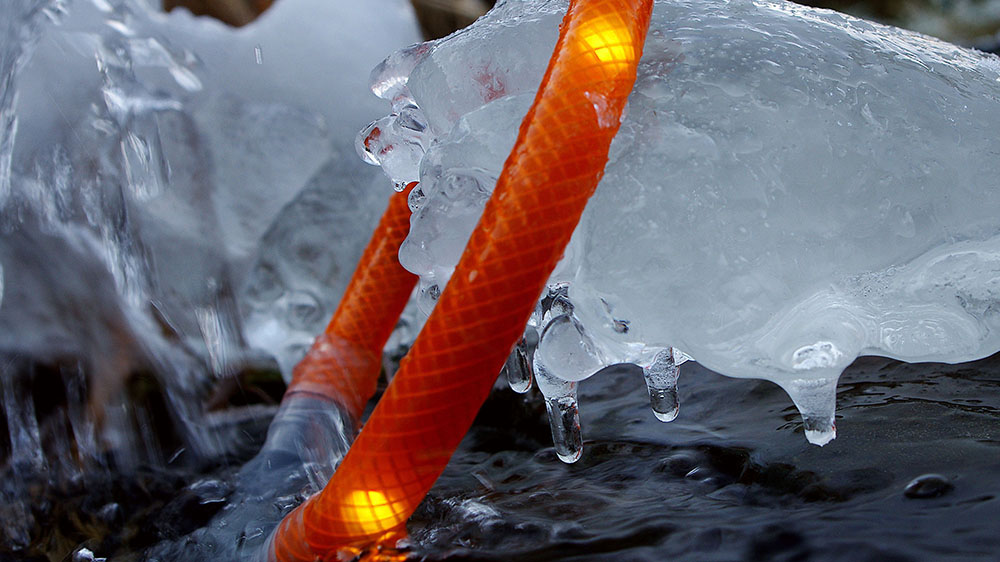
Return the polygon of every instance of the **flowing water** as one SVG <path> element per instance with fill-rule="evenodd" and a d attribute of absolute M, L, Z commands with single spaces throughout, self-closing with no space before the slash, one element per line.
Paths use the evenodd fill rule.
<path fill-rule="evenodd" d="M 640 370 L 618 366 L 581 384 L 581 396 L 589 406 L 581 413 L 587 439 L 581 461 L 564 465 L 554 452 L 541 397 L 516 394 L 498 384 L 456 456 L 410 523 L 412 555 L 425 560 L 937 560 L 994 560 L 1000 547 L 1000 356 L 972 363 L 911 365 L 878 358 L 860 358 L 845 374 L 838 394 L 840 438 L 820 449 L 803 440 L 801 418 L 779 388 L 771 383 L 725 378 L 690 362 L 682 367 L 680 416 L 668 425 L 657 420 L 650 411 Z M 53 484 L 39 481 L 32 488 L 35 525 L 26 531 L 33 546 L 15 551 L 7 543 L 0 560 L 58 560 L 71 550 L 84 561 L 83 549 L 114 560 L 183 560 L 212 558 L 212 553 L 192 547 L 190 533 L 206 525 L 231 500 L 234 475 L 260 444 L 273 407 L 235 406 L 216 418 L 215 432 L 233 443 L 229 450 L 198 462 L 186 461 L 183 449 L 164 465 L 145 465 L 128 472 L 97 471 Z M 233 534 L 231 543 L 254 543 L 257 537 Z M 290 509 L 298 498 L 292 497 L 275 511 Z M 7 525 L 17 515 L 4 513 Z"/>
<path fill-rule="evenodd" d="M 910 365 L 877 358 L 860 358 L 843 376 L 838 394 L 838 439 L 822 449 L 805 443 L 800 417 L 778 387 L 770 383 L 727 379 L 692 363 L 684 364 L 680 387 L 682 406 L 679 418 L 667 425 L 657 421 L 649 410 L 641 374 L 634 368 L 616 368 L 581 385 L 582 419 L 588 439 L 582 459 L 572 466 L 556 461 L 538 398 L 524 405 L 510 392 L 495 393 L 462 448 L 410 526 L 419 552 L 431 559 L 536 560 L 666 560 L 864 560 L 995 559 L 1000 550 L 1000 486 L 996 483 L 1000 464 L 1000 356 L 962 365 Z"/>

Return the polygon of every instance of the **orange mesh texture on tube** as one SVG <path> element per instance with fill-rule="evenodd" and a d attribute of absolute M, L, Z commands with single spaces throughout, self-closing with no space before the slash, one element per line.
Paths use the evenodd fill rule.
<path fill-rule="evenodd" d="M 404 269 L 398 261 L 398 251 L 409 230 L 410 218 L 407 196 L 417 183 L 413 182 L 403 193 L 393 195 L 360 260 L 335 314 L 323 334 L 318 337 L 305 357 L 294 369 L 292 380 L 286 392 L 286 397 L 298 393 L 316 394 L 338 402 L 358 421 L 367 402 L 375 392 L 383 349 L 415 285 L 417 277 Z"/>
<path fill-rule="evenodd" d="M 326 488 L 293 511 L 279 526 L 270 543 L 272 561 L 330 560 L 354 547 L 405 531 L 405 523 L 444 469 L 489 392 L 509 352 L 520 337 L 529 316 L 601 176 L 628 95 L 633 86 L 652 7 L 652 0 L 572 0 L 554 53 L 534 103 L 521 126 L 516 143 L 481 218 L 442 296 L 382 399 Z"/>

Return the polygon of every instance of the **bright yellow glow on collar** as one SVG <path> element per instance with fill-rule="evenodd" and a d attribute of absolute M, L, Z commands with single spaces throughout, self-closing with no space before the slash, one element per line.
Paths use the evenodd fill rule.
<path fill-rule="evenodd" d="M 344 505 L 344 513 L 347 519 L 355 523 L 364 535 L 375 535 L 395 528 L 406 520 L 406 508 L 400 504 L 393 503 L 382 492 L 356 490 L 349 494 Z"/>
<path fill-rule="evenodd" d="M 597 17 L 582 23 L 578 33 L 584 48 L 593 53 L 600 62 L 605 65 L 614 65 L 617 70 L 622 70 L 635 60 L 635 49 L 632 37 L 624 23 L 615 18 Z"/>

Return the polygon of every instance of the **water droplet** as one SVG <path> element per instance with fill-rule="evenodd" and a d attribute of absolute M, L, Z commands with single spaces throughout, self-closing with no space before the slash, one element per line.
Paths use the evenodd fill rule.
<path fill-rule="evenodd" d="M 679 401 L 677 393 L 677 382 L 679 374 L 679 370 L 675 363 L 672 348 L 668 348 L 657 352 L 650 364 L 643 367 L 643 372 L 646 383 L 652 410 L 657 419 L 663 422 L 673 421 L 677 417 L 679 410 Z"/>
<path fill-rule="evenodd" d="M 208 504 L 225 502 L 228 496 L 232 490 L 229 485 L 220 480 L 216 479 L 207 478 L 196 481 L 187 487 L 198 499 L 198 503 L 203 505 Z"/>
<path fill-rule="evenodd" d="M 123 521 L 123 513 L 119 504 L 114 502 L 106 504 L 99 509 L 97 513 L 98 519 L 109 525 L 122 525 Z"/>
<path fill-rule="evenodd" d="M 450 173 L 443 178 L 442 185 L 442 191 L 446 197 L 452 201 L 459 201 L 464 200 L 471 195 L 475 196 L 477 195 L 482 199 L 486 199 L 489 195 L 479 182 L 474 176 L 462 173 Z"/>
<path fill-rule="evenodd" d="M 952 483 L 945 476 L 938 474 L 925 474 L 914 479 L 908 483 L 904 490 L 904 496 L 913 499 L 922 499 L 938 497 L 950 492 L 954 487 Z"/>
<path fill-rule="evenodd" d="M 102 562 L 106 561 L 106 558 L 100 557 L 96 557 L 94 553 L 89 548 L 82 547 L 73 553 L 72 560 L 74 562 Z"/>

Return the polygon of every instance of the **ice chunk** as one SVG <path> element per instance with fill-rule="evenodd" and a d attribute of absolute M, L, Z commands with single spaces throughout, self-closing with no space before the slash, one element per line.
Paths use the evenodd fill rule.
<path fill-rule="evenodd" d="M 239 295 L 245 309 L 248 342 L 255 347 L 268 350 L 277 360 L 283 372 L 290 372 L 329 319 L 364 248 L 359 242 L 358 232 L 368 232 L 377 220 L 386 184 L 345 162 L 354 154 L 332 158 L 311 178 L 295 199 L 283 208 L 259 243 L 259 249 Z"/>
<path fill-rule="evenodd" d="M 260 293 L 251 298 L 257 263 L 268 263 L 308 288 L 294 293 L 286 306 L 272 309 L 277 322 L 311 329 L 330 308 L 368 236 L 368 225 L 387 197 L 384 189 L 367 189 L 378 173 L 355 160 L 349 141 L 360 125 L 377 115 L 377 101 L 363 90 L 370 70 L 388 48 L 398 48 L 418 38 L 410 9 L 404 2 L 385 0 L 376 8 L 303 0 L 285 0 L 252 25 L 237 31 L 179 10 L 166 16 L 137 0 L 79 1 L 64 11 L 61 2 L 17 0 L 0 9 L 10 30 L 0 45 L 0 70 L 3 78 L 0 118 L 16 117 L 16 134 L 4 134 L 0 160 L 1 185 L 0 218 L 7 230 L 37 230 L 51 260 L 65 259 L 62 268 L 83 270 L 86 261 L 108 270 L 127 317 L 152 316 L 167 334 L 206 359 L 219 374 L 246 352 L 243 322 L 264 306 Z M 57 302 L 32 299 L 4 307 L 0 318 L 53 318 L 60 314 Z M 325 212 L 304 218 L 293 202 L 310 181 L 323 183 L 311 189 Z M 88 290 L 65 275 L 35 280 L 85 302 Z M 52 329 L 31 324 L 9 334 L 4 348 L 26 350 L 28 335 Z M 266 233 L 300 228 L 308 243 L 262 243 Z M 265 351 L 283 355 L 288 347 L 284 333 L 253 341 Z M 67 255 L 58 240 L 82 238 L 95 242 Z M 125 323 L 121 333 L 146 331 L 154 323 L 140 321 L 141 327 Z M 321 254 L 336 266 L 321 268 L 316 259 Z M 2 263 L 8 271 L 22 267 L 15 261 Z M 98 348 L 83 344 L 73 346 L 77 352 Z M 155 332 L 135 336 L 160 340 Z M 15 236 L 0 245 L 17 245 Z"/>
<path fill-rule="evenodd" d="M 121 396 L 126 379 L 138 371 L 154 374 L 179 439 L 190 457 L 228 447 L 205 421 L 204 405 L 212 376 L 228 376 L 258 355 L 273 355 L 288 373 L 332 310 L 388 196 L 387 179 L 357 159 L 351 143 L 356 130 L 379 115 L 379 101 L 364 90 L 369 71 L 388 50 L 402 47 L 418 38 L 410 6 L 401 0 L 382 0 L 361 5 L 317 0 L 282 0 L 258 21 L 238 31 L 180 10 L 166 16 L 146 0 L 13 0 L 0 3 L 0 352 L 3 410 L 7 418 L 12 459 L 55 479 L 79 468 L 76 460 L 99 464 L 111 454 L 119 468 L 165 459 L 147 413 Z M 67 425 L 38 417 L 61 415 L 22 404 L 38 363 L 64 376 Z"/>
<path fill-rule="evenodd" d="M 1000 351 L 1000 219 L 1000 165 L 991 136 L 1000 124 L 1000 65 L 996 58 L 909 32 L 786 2 L 657 0 L 638 78 L 602 181 L 552 281 L 568 284 L 573 317 L 604 361 L 647 364 L 658 349 L 676 349 L 729 376 L 771 379 L 786 388 L 803 413 L 808 438 L 821 444 L 833 437 L 833 400 L 838 373 L 861 354 L 882 355 L 910 361 L 965 361 Z M 433 134 L 419 167 L 423 197 L 400 257 L 405 266 L 439 288 L 448 277 L 497 177 L 544 70 L 566 2 L 558 0 L 503 3 L 467 30 L 427 46 L 405 81 L 404 103 L 418 108 Z M 456 180 L 477 185 L 475 190 L 453 190 Z M 567 321 L 554 314 L 538 325 Z M 562 363 L 579 354 L 570 345 Z"/>

